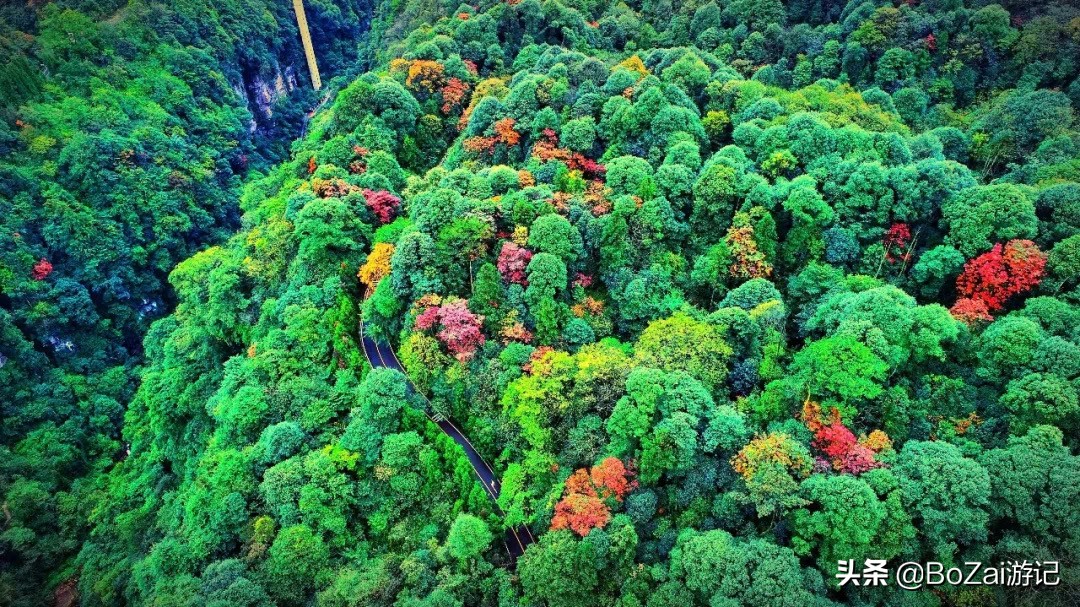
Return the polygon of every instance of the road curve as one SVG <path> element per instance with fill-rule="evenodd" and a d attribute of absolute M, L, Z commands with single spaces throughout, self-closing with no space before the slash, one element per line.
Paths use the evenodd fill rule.
<path fill-rule="evenodd" d="M 437 415 L 433 415 L 430 406 L 427 415 L 440 429 L 462 448 L 475 473 L 500 514 L 505 515 L 497 503 L 501 487 L 492 468 L 479 454 L 468 439 L 452 421 Z M 388 344 L 380 342 L 365 334 L 362 320 L 359 327 L 364 354 L 372 368 L 390 368 L 399 371 L 406 377 L 407 387 L 410 391 L 418 395 L 430 404 L 426 396 L 413 385 L 396 354 Z M 504 545 L 513 562 L 524 553 L 527 546 L 536 540 L 526 526 L 522 525 L 517 527 L 508 528 L 504 538 Z"/>

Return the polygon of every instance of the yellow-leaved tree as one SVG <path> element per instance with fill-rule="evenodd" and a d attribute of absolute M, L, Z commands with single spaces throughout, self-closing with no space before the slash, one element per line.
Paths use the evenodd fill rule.
<path fill-rule="evenodd" d="M 382 279 L 390 273 L 391 267 L 391 259 L 394 252 L 394 245 L 389 243 L 378 243 L 374 246 L 365 263 L 361 266 L 357 275 L 360 281 L 365 287 L 365 293 L 369 295 L 374 292 L 375 288 Z"/>

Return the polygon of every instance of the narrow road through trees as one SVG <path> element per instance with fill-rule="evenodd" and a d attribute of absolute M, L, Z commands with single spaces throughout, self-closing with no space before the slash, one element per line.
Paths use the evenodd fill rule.
<path fill-rule="evenodd" d="M 434 413 L 430 405 L 426 411 L 431 421 L 436 425 L 462 448 L 486 492 L 493 501 L 496 509 L 500 515 L 505 515 L 497 503 L 500 492 L 500 485 L 492 468 L 478 453 L 468 439 L 452 421 Z M 401 372 L 406 379 L 408 389 L 422 398 L 430 404 L 426 396 L 415 388 L 390 345 L 376 340 L 365 334 L 362 320 L 360 326 L 360 335 L 365 356 L 373 368 L 390 368 Z M 513 562 L 524 553 L 527 546 L 535 541 L 528 528 L 522 525 L 507 529 L 504 539 L 504 544 Z"/>

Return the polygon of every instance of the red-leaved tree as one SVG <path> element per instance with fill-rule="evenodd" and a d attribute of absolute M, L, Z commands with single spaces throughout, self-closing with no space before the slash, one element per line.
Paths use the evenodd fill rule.
<path fill-rule="evenodd" d="M 910 254 L 906 249 L 911 241 L 911 234 L 910 227 L 904 223 L 894 223 L 886 233 L 883 240 L 883 245 L 885 250 L 886 260 L 890 263 L 895 263 L 902 260 L 907 261 Z"/>
<path fill-rule="evenodd" d="M 458 299 L 427 308 L 415 319 L 415 328 L 424 331 L 437 327 L 436 336 L 458 360 L 464 362 L 472 358 L 478 348 L 486 342 L 481 329 L 483 317 L 473 313 L 468 309 L 466 300 Z"/>
<path fill-rule="evenodd" d="M 860 441 L 856 437 L 853 432 L 842 423 L 839 412 L 834 406 L 826 416 L 818 403 L 808 400 L 803 405 L 802 420 L 814 436 L 812 443 L 814 448 L 821 452 L 825 465 L 830 466 L 836 471 L 856 475 L 884 465 L 874 457 L 876 452 L 892 446 L 884 432 L 876 431 L 870 437 Z"/>
<path fill-rule="evenodd" d="M 501 249 L 497 262 L 497 269 L 506 281 L 523 285 L 527 285 L 526 274 L 527 267 L 533 255 L 531 251 L 510 241 L 505 241 Z"/>
<path fill-rule="evenodd" d="M 985 304 L 988 312 L 1000 310 L 1009 298 L 1029 291 L 1039 284 L 1044 274 L 1046 257 L 1033 242 L 1026 240 L 1013 240 L 1003 245 L 999 242 L 989 251 L 967 262 L 956 284 L 958 293 L 964 298 L 981 301 Z"/>
<path fill-rule="evenodd" d="M 460 108 L 464 106 L 466 98 L 470 89 L 469 84 L 455 77 L 450 79 L 441 90 L 443 101 L 441 109 L 443 113 L 448 115 Z"/>
<path fill-rule="evenodd" d="M 572 157 L 572 153 L 567 149 L 559 147 L 558 138 L 554 130 L 546 127 L 542 132 L 541 140 L 536 142 L 532 149 L 532 155 L 540 160 L 545 162 L 555 160 L 569 163 Z"/>
<path fill-rule="evenodd" d="M 950 314 L 956 319 L 970 326 L 976 325 L 981 322 L 989 322 L 994 320 L 984 300 L 968 298 L 964 297 L 958 299 L 950 309 Z"/>
<path fill-rule="evenodd" d="M 47 259 L 41 259 L 33 266 L 31 275 L 33 279 L 39 281 L 43 280 L 50 275 L 53 270 L 53 266 Z"/>
<path fill-rule="evenodd" d="M 634 473 L 632 469 L 628 469 L 620 459 L 609 457 L 592 467 L 590 474 L 590 479 L 602 497 L 612 497 L 621 502 L 631 490 L 637 487 L 636 483 L 633 479 Z"/>
<path fill-rule="evenodd" d="M 844 425 L 838 420 L 823 426 L 814 433 L 813 445 L 823 453 L 831 460 L 840 458 L 850 451 L 857 442 L 855 435 Z"/>
<path fill-rule="evenodd" d="M 602 178 L 606 172 L 606 167 L 594 160 L 590 159 L 579 153 L 574 153 L 570 158 L 567 164 L 570 169 L 581 170 L 586 178 Z"/>
<path fill-rule="evenodd" d="M 564 483 L 564 497 L 556 504 L 551 529 L 570 529 L 584 538 L 593 528 L 602 528 L 611 520 L 611 506 L 622 501 L 637 485 L 633 479 L 634 471 L 617 458 L 609 457 L 594 466 L 587 472 L 584 468 L 576 470 Z"/>
<path fill-rule="evenodd" d="M 564 529 L 568 528 L 584 538 L 593 528 L 602 528 L 610 521 L 611 515 L 610 509 L 599 497 L 576 493 L 571 493 L 556 504 L 555 513 L 552 520 L 551 529 Z"/>
<path fill-rule="evenodd" d="M 401 201 L 399 198 L 388 191 L 383 190 L 375 191 L 366 188 L 363 192 L 366 206 L 374 213 L 381 223 L 386 224 L 393 220 L 401 206 Z"/>

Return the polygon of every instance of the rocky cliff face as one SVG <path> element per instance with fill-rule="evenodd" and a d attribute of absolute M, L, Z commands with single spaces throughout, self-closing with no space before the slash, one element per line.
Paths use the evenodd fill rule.
<path fill-rule="evenodd" d="M 253 116 L 249 129 L 253 132 L 262 126 L 267 124 L 272 117 L 274 105 L 278 100 L 294 91 L 299 85 L 297 77 L 297 68 L 290 64 L 283 67 L 278 63 L 274 63 L 271 76 L 264 76 L 260 70 L 250 69 L 243 70 L 241 81 L 233 83 L 233 87 L 236 91 L 246 102 L 247 107 Z"/>

